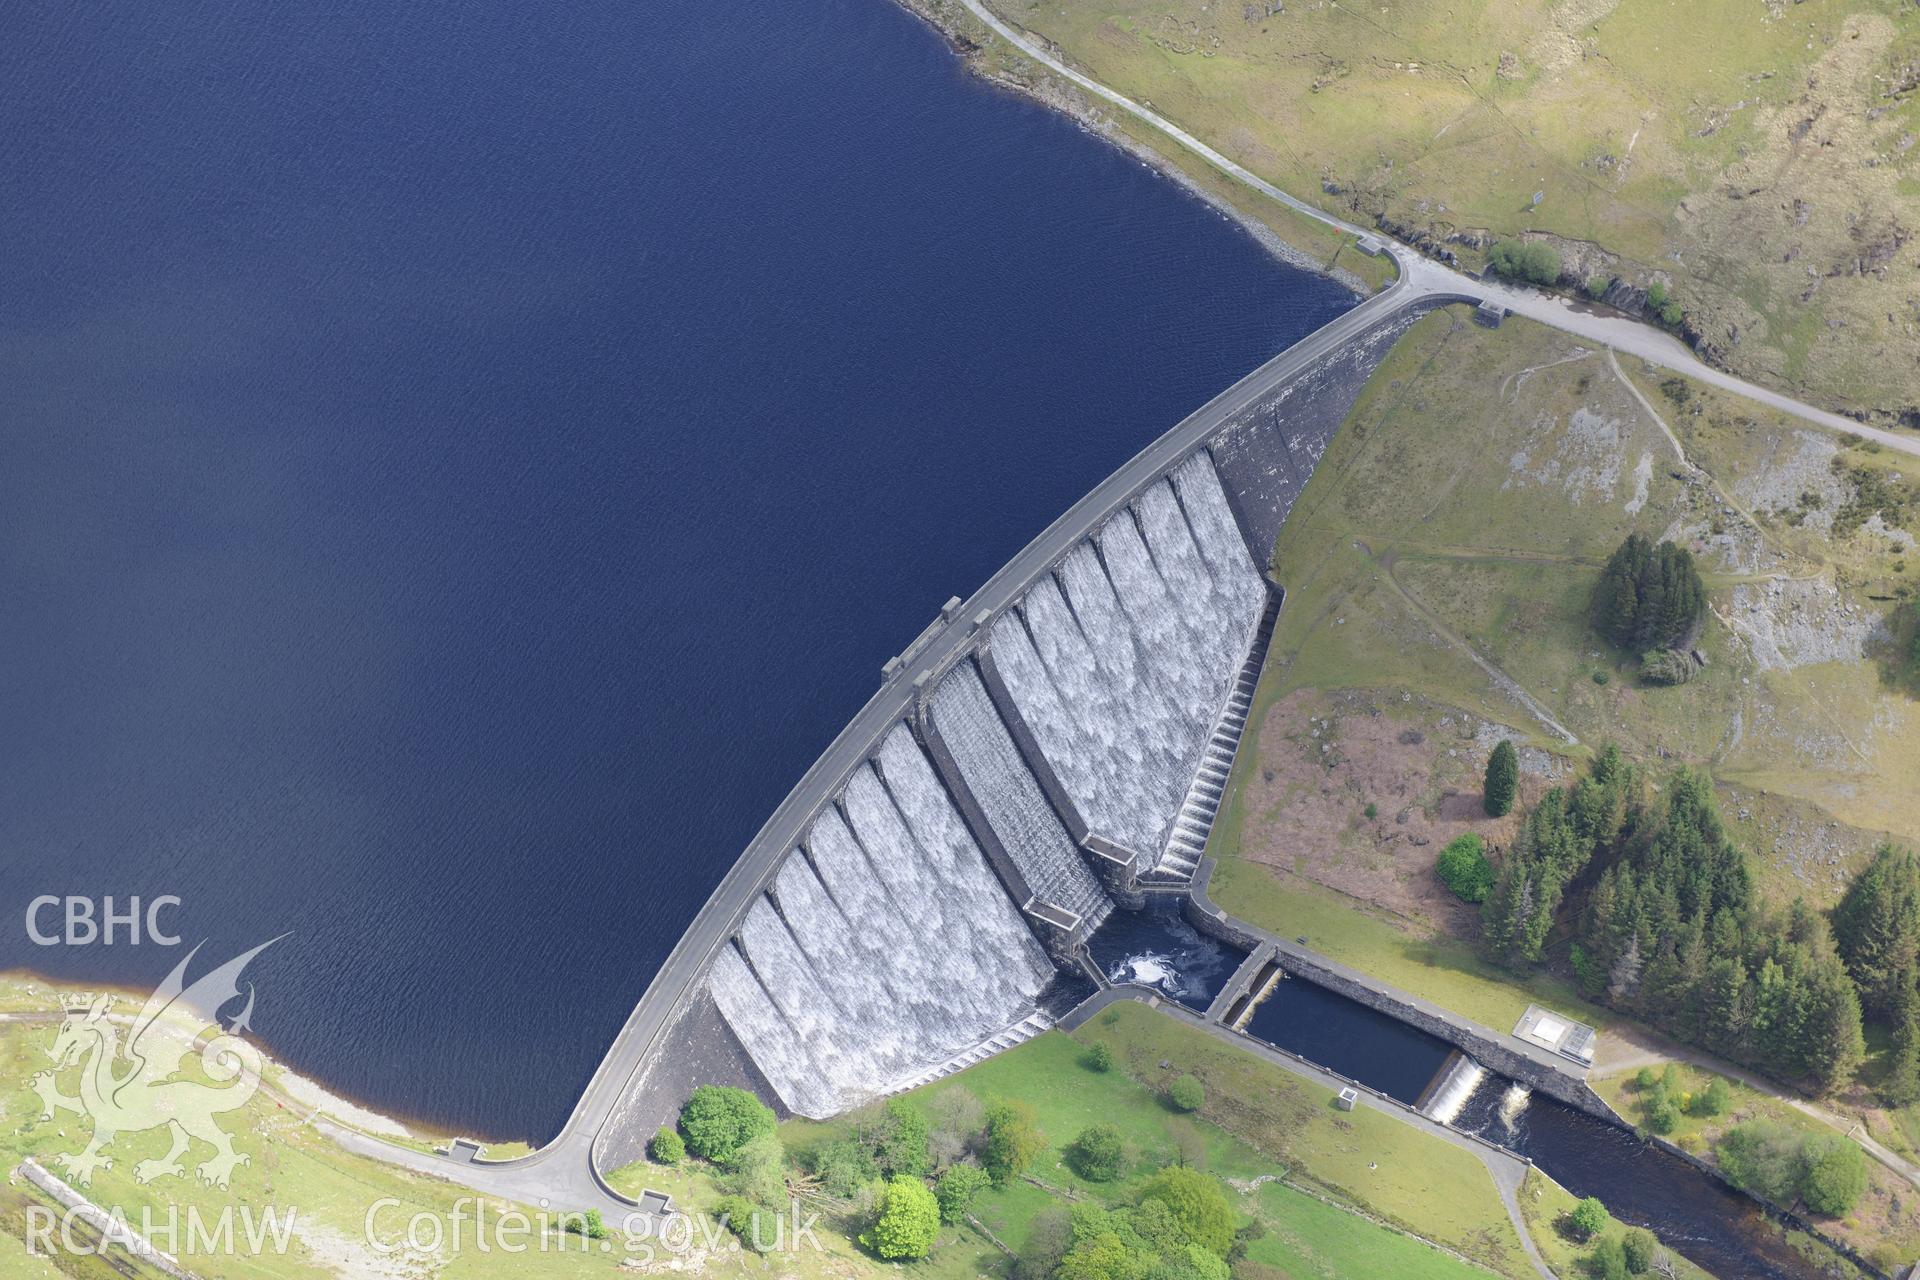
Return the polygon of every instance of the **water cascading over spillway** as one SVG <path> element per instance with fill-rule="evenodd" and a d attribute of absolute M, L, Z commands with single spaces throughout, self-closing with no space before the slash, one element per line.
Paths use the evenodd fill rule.
<path fill-rule="evenodd" d="M 972 661 L 961 662 L 943 679 L 932 700 L 932 720 L 996 836 L 1038 900 L 1073 913 L 1091 932 L 1113 908 L 1111 901 L 1072 840 L 1019 751 Z"/>
<path fill-rule="evenodd" d="M 1429 1116 L 1443 1124 L 1452 1124 L 1459 1115 L 1462 1108 L 1486 1078 L 1487 1074 L 1483 1066 L 1470 1057 L 1460 1053 L 1453 1058 L 1422 1108 Z"/>
<path fill-rule="evenodd" d="M 1069 554 L 991 629 L 990 650 L 1007 691 L 1090 832 L 1134 853 L 1142 867 L 1157 857 L 1260 620 L 1267 592 L 1238 529 L 1209 456 L 1202 450 L 1145 491 Z"/>
<path fill-rule="evenodd" d="M 734 939 L 717 953 L 708 982 L 714 1001 L 769 1082 L 794 1112 L 817 1117 L 837 1114 L 949 1058 L 1025 1017 L 1053 974 L 1052 965 L 1000 884 L 909 731 L 900 725 L 887 735 L 876 758 L 851 777 L 839 807 L 827 807 L 813 820 L 802 847 L 788 854 L 768 891 L 752 903 Z"/>

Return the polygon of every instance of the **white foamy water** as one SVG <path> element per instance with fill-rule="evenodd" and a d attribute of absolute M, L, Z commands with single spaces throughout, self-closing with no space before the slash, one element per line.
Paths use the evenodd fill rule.
<path fill-rule="evenodd" d="M 1191 457 L 1066 555 L 1053 574 L 1032 586 L 1015 614 L 1002 615 L 992 633 L 992 654 L 1015 705 L 1089 829 L 1149 860 L 1156 857 L 1191 782 L 1212 727 L 1251 644 L 1265 600 L 1265 586 L 1233 519 L 1210 459 L 1203 451 Z"/>
<path fill-rule="evenodd" d="M 838 808 L 826 808 L 810 826 L 804 847 L 787 855 L 770 889 L 749 910 L 734 943 L 719 953 L 708 983 L 715 1002 L 788 1108 L 809 1117 L 838 1114 L 1025 1018 L 1054 972 L 1049 960 L 995 876 L 910 733 L 902 725 L 887 735 L 876 760 L 855 772 Z"/>
<path fill-rule="evenodd" d="M 1444 1124 L 1451 1124 L 1458 1116 L 1461 1109 L 1486 1076 L 1486 1071 L 1481 1065 L 1469 1057 L 1462 1056 L 1456 1059 L 1447 1077 L 1428 1103 L 1426 1110 L 1430 1117 Z"/>
<path fill-rule="evenodd" d="M 1530 1100 L 1531 1090 L 1518 1083 L 1512 1083 L 1502 1096 L 1497 1113 L 1501 1123 L 1507 1132 L 1512 1132 Z"/>

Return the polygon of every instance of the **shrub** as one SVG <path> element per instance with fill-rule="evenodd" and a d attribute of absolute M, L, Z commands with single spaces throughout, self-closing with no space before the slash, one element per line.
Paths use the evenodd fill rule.
<path fill-rule="evenodd" d="M 1504 739 L 1493 748 L 1486 770 L 1483 791 L 1483 809 L 1489 816 L 1500 817 L 1511 811 L 1517 791 L 1518 771 L 1517 751 L 1510 740 Z"/>
<path fill-rule="evenodd" d="M 1183 1234 L 1191 1242 L 1223 1258 L 1232 1246 L 1235 1229 L 1234 1211 L 1221 1185 L 1216 1179 L 1191 1168 L 1171 1166 L 1162 1169 L 1149 1180 L 1141 1192 L 1142 1201 L 1159 1200 L 1166 1204 Z"/>
<path fill-rule="evenodd" d="M 576 1234 L 596 1240 L 605 1238 L 608 1234 L 600 1209 L 590 1209 L 583 1212 L 564 1212 L 557 1215 L 556 1223 L 562 1232 Z"/>
<path fill-rule="evenodd" d="M 1696 665 L 1689 655 L 1674 649 L 1659 649 L 1643 655 L 1640 673 L 1643 680 L 1653 685 L 1670 686 L 1683 684 L 1691 680 L 1696 673 Z"/>
<path fill-rule="evenodd" d="M 1196 1112 L 1203 1106 L 1205 1101 L 1205 1090 L 1203 1084 L 1193 1075 L 1183 1075 L 1174 1080 L 1168 1088 L 1167 1097 L 1170 1104 L 1178 1110 L 1185 1112 Z"/>
<path fill-rule="evenodd" d="M 1660 1079 L 1651 1066 L 1644 1066 L 1635 1073 L 1634 1084 L 1636 1090 L 1644 1091 L 1654 1088 Z"/>
<path fill-rule="evenodd" d="M 1802 1200 L 1817 1213 L 1829 1216 L 1838 1216 L 1852 1209 L 1866 1189 L 1868 1175 L 1860 1146 L 1836 1133 L 1806 1137 L 1801 1150 L 1802 1175 L 1800 1189 Z"/>
<path fill-rule="evenodd" d="M 757 1205 L 769 1207 L 785 1203 L 787 1193 L 785 1152 L 777 1136 L 769 1133 L 759 1135 L 740 1148 L 733 1160 L 732 1171 L 725 1180 L 726 1189 L 743 1196 Z"/>
<path fill-rule="evenodd" d="M 876 1115 L 869 1116 L 859 1127 L 860 1137 L 867 1145 L 879 1170 L 888 1177 L 903 1175 L 918 1177 L 927 1173 L 930 1165 L 928 1146 L 929 1128 L 924 1115 L 904 1099 L 896 1097 L 887 1100 Z"/>
<path fill-rule="evenodd" d="M 943 1172 L 935 1183 L 934 1192 L 941 1222 L 951 1224 L 961 1221 L 973 1202 L 990 1183 L 990 1178 L 983 1168 L 972 1165 L 961 1164 L 952 1166 Z"/>
<path fill-rule="evenodd" d="M 1775 1122 L 1759 1119 L 1735 1127 L 1720 1140 L 1714 1151 L 1721 1169 L 1734 1184 L 1752 1193 L 1780 1203 L 1793 1199 L 1799 1178 L 1799 1144 L 1792 1132 Z"/>
<path fill-rule="evenodd" d="M 1611 1219 L 1599 1198 L 1589 1196 L 1581 1199 L 1569 1213 L 1568 1218 L 1570 1226 L 1577 1238 L 1584 1240 L 1591 1239 L 1604 1231 Z"/>
<path fill-rule="evenodd" d="M 928 1154 L 938 1168 L 957 1161 L 981 1142 L 984 1126 L 985 1108 L 978 1098 L 966 1088 L 954 1084 L 938 1092 L 928 1101 L 927 1111 L 933 1126 L 928 1139 Z"/>
<path fill-rule="evenodd" d="M 1589 298 L 1598 301 L 1604 297 L 1611 284 L 1611 278 L 1604 276 L 1589 277 L 1585 284 L 1584 289 Z"/>
<path fill-rule="evenodd" d="M 1378 809 L 1377 804 L 1370 802 L 1365 807 L 1363 811 L 1365 818 L 1372 820 L 1378 817 Z"/>
<path fill-rule="evenodd" d="M 1494 883 L 1494 870 L 1486 855 L 1484 840 L 1475 833 L 1465 833 L 1451 840 L 1441 850 L 1436 863 L 1436 872 L 1443 884 L 1458 897 L 1467 903 L 1478 903 L 1484 900 Z"/>
<path fill-rule="evenodd" d="M 860 1243 L 881 1258 L 889 1260 L 926 1258 L 937 1239 L 940 1222 L 939 1205 L 934 1194 L 918 1178 L 897 1176 L 888 1181 L 879 1213 L 875 1221 L 859 1238 Z"/>
<path fill-rule="evenodd" d="M 849 1137 L 822 1145 L 811 1154 L 811 1170 L 829 1194 L 841 1199 L 851 1198 L 860 1188 L 880 1177 L 880 1172 L 870 1150 L 856 1139 Z"/>
<path fill-rule="evenodd" d="M 1106 1044 L 1094 1044 L 1082 1058 L 1082 1063 L 1087 1069 L 1099 1073 L 1110 1072 L 1115 1064 L 1113 1054 Z"/>
<path fill-rule="evenodd" d="M 1027 1169 L 1046 1145 L 1032 1107 L 1022 1102 L 1002 1101 L 990 1106 L 986 1115 L 986 1137 L 981 1159 L 995 1186 L 1004 1186 Z"/>
<path fill-rule="evenodd" d="M 1551 285 L 1557 281 L 1561 273 L 1561 261 L 1558 252 L 1545 242 L 1507 240 L 1496 243 L 1488 253 L 1488 267 L 1497 274 L 1511 279 L 1522 280 L 1541 285 Z"/>
<path fill-rule="evenodd" d="M 648 1153 L 651 1159 L 662 1165 L 673 1165 L 683 1159 L 686 1153 L 685 1145 L 679 1134 L 672 1129 L 662 1126 L 650 1141 L 648 1147 Z"/>
<path fill-rule="evenodd" d="M 1731 1089 L 1723 1078 L 1715 1077 L 1704 1090 L 1693 1098 L 1689 1109 L 1694 1114 L 1705 1117 L 1714 1117 L 1725 1113 L 1731 1103 Z"/>
<path fill-rule="evenodd" d="M 1036 1215 L 1029 1227 L 1027 1239 L 1014 1264 L 1015 1280 L 1050 1280 L 1072 1245 L 1071 1221 L 1065 1209 L 1056 1206 L 1045 1209 Z"/>
<path fill-rule="evenodd" d="M 1082 1131 L 1065 1153 L 1072 1168 L 1088 1181 L 1103 1182 L 1115 1181 L 1124 1174 L 1127 1162 L 1125 1143 L 1119 1131 L 1111 1125 L 1096 1124 Z"/>
<path fill-rule="evenodd" d="M 772 1240 L 766 1239 L 758 1221 L 763 1213 L 771 1215 L 771 1211 L 761 1210 L 743 1196 L 732 1194 L 721 1197 L 714 1207 L 714 1214 L 740 1241 L 743 1247 L 754 1252 L 763 1252 L 778 1240 L 779 1232 L 775 1229 Z"/>
<path fill-rule="evenodd" d="M 1588 1259 L 1588 1273 L 1597 1280 L 1628 1280 L 1630 1269 L 1625 1256 L 1623 1241 L 1617 1237 L 1607 1237 L 1600 1241 Z"/>
<path fill-rule="evenodd" d="M 1643 1228 L 1634 1228 L 1627 1231 L 1621 1241 L 1625 1264 L 1628 1271 L 1635 1275 L 1644 1274 L 1653 1268 L 1659 1253 L 1657 1240 L 1652 1233 Z"/>
<path fill-rule="evenodd" d="M 680 1128 L 685 1137 L 685 1147 L 697 1155 L 723 1165 L 730 1164 L 740 1149 L 756 1136 L 773 1133 L 776 1126 L 776 1115 L 749 1091 L 730 1087 L 703 1085 L 695 1089 L 680 1114 Z"/>
<path fill-rule="evenodd" d="M 1593 672 L 1591 677 L 1594 684 L 1598 686 L 1606 686 L 1610 681 L 1610 674 L 1603 670 L 1597 670 Z"/>

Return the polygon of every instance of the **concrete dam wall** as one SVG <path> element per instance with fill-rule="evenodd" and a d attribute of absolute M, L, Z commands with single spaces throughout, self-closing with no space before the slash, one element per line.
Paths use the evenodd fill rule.
<path fill-rule="evenodd" d="M 1030 1014 L 1054 967 L 996 876 L 904 724 L 887 734 L 878 755 L 850 779 L 841 800 L 815 817 L 803 846 L 787 855 L 772 885 L 754 902 L 733 941 L 716 955 L 709 982 L 714 1000 L 768 1081 L 795 1113 L 833 1115 L 932 1066 Z"/>
<path fill-rule="evenodd" d="M 712 999 L 760 1073 L 792 1112 L 827 1117 L 924 1078 L 1015 1027 L 1046 1026 L 1038 1004 L 1055 971 L 1114 908 L 1113 895 L 1154 863 L 1193 777 L 1208 735 L 1252 642 L 1268 593 L 1207 452 L 1196 451 L 1110 516 L 980 632 L 976 647 L 930 682 L 917 727 L 898 723 L 831 804 L 820 810 L 714 959 L 707 981 Z"/>
<path fill-rule="evenodd" d="M 1052 575 L 1034 584 L 1019 607 L 1002 614 L 992 627 L 989 650 L 1014 706 L 1063 789 L 1083 832 L 1138 872 L 1155 865 L 1221 708 L 1251 644 L 1267 598 L 1267 587 L 1234 519 L 1208 454 L 1194 454 L 1072 550 Z"/>
<path fill-rule="evenodd" d="M 1190 878 L 1230 764 L 1274 602 L 1263 574 L 1274 536 L 1365 379 L 1420 310 L 1380 300 L 1274 359 L 1150 445 L 1058 519 L 963 605 L 957 600 L 883 672 L 882 688 L 782 803 L 688 931 L 580 1104 L 581 1116 L 597 1110 L 595 1161 L 608 1168 L 635 1157 L 696 1082 L 743 1083 L 794 1113 L 825 1117 L 977 1061 L 1051 1025 L 1062 971 L 1083 977 L 1084 941 L 1118 905 L 1137 905 L 1153 882 L 1172 888 Z M 631 1060 L 629 1079 L 605 1078 Z"/>

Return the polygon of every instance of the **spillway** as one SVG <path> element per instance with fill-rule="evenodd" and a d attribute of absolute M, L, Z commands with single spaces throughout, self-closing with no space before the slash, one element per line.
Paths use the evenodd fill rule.
<path fill-rule="evenodd" d="M 1047 1021 L 1037 1004 L 1053 973 L 1114 911 L 1113 896 L 1157 862 L 1257 635 L 1268 594 L 1207 451 L 1198 449 L 1090 526 L 985 625 L 975 642 L 920 678 L 915 721 L 894 725 L 768 877 L 710 966 L 707 990 L 761 1074 L 793 1112 L 825 1117 L 929 1076 Z"/>
<path fill-rule="evenodd" d="M 787 854 L 771 884 L 749 908 L 733 940 L 717 954 L 707 983 L 716 1004 L 779 1095 L 793 1111 L 814 1117 L 838 1114 L 1027 1017 L 1054 972 L 1050 961 L 990 867 L 905 725 L 889 731 L 877 755 L 850 778 L 840 802 L 815 816 L 802 846 Z"/>
<path fill-rule="evenodd" d="M 974 663 L 962 662 L 942 682 L 932 701 L 932 721 L 951 751 L 969 789 L 979 801 L 994 832 L 1039 901 L 1063 908 L 1081 919 L 1088 930 L 1099 925 L 1113 906 L 1033 775 L 995 707 Z"/>
<path fill-rule="evenodd" d="M 1013 703 L 1090 832 L 1133 854 L 1140 870 L 1157 859 L 1259 623 L 1268 594 L 1207 454 L 1202 450 L 1145 490 L 1072 551 L 992 628 L 990 650 Z"/>

